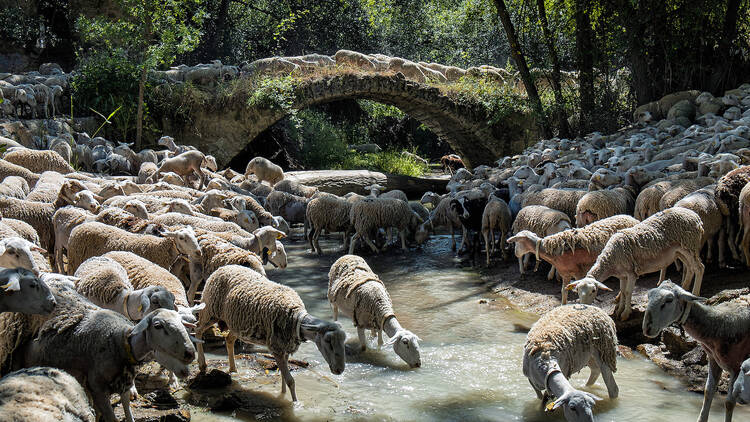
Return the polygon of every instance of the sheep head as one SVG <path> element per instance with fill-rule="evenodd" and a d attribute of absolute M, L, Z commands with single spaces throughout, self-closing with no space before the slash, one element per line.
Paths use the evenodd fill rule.
<path fill-rule="evenodd" d="M 732 389 L 732 398 L 738 403 L 745 405 L 750 403 L 750 359 L 746 359 L 742 364 L 739 372 Z"/>
<path fill-rule="evenodd" d="M 189 225 L 188 227 L 181 228 L 174 231 L 164 231 L 163 236 L 173 240 L 179 252 L 189 257 L 191 260 L 199 257 L 202 255 L 202 251 L 197 239 L 195 232 Z"/>
<path fill-rule="evenodd" d="M 418 341 L 420 340 L 416 335 L 409 331 L 404 329 L 399 329 L 389 340 L 385 342 L 385 346 L 393 346 L 394 352 L 412 368 L 417 368 L 421 367 L 420 349 Z"/>
<path fill-rule="evenodd" d="M 78 192 L 74 195 L 73 200 L 74 206 L 87 210 L 93 213 L 98 213 L 100 209 L 100 204 L 95 198 L 93 193 L 87 190 Z"/>
<path fill-rule="evenodd" d="M 516 257 L 520 258 L 529 253 L 536 253 L 536 245 L 542 240 L 536 234 L 528 230 L 522 230 L 522 231 L 507 239 L 507 243 L 515 243 L 514 252 Z"/>
<path fill-rule="evenodd" d="M 703 301 L 706 299 L 691 294 L 669 280 L 665 280 L 659 287 L 649 290 L 648 295 L 648 302 L 643 321 L 642 327 L 644 335 L 651 338 L 656 337 L 665 328 L 671 324 L 680 320 L 688 304 Z"/>
<path fill-rule="evenodd" d="M 11 237 L 0 240 L 0 267 L 7 268 L 22 268 L 30 271 L 34 274 L 38 276 L 40 271 L 31 253 L 33 251 L 37 251 L 46 254 L 46 250 L 20 237 Z"/>
<path fill-rule="evenodd" d="M 308 314 L 304 316 L 300 328 L 302 336 L 306 339 L 313 341 L 321 354 L 329 365 L 329 368 L 333 374 L 339 375 L 344 372 L 346 362 L 345 355 L 345 347 L 346 333 L 338 323 L 330 322 L 319 319 Z"/>
<path fill-rule="evenodd" d="M 263 259 L 264 263 L 269 262 L 275 267 L 283 269 L 287 268 L 288 259 L 287 254 L 283 245 L 280 241 L 276 240 L 275 242 L 276 250 L 270 253 L 267 248 L 264 248 L 263 253 Z"/>
<path fill-rule="evenodd" d="M 162 308 L 172 310 L 177 310 L 174 303 L 174 295 L 163 286 L 150 286 L 143 289 L 140 298 L 140 306 L 139 310 L 141 315 L 146 315 L 155 310 Z"/>
<path fill-rule="evenodd" d="M 567 421 L 584 422 L 592 422 L 595 420 L 593 414 L 593 408 L 596 402 L 602 400 L 600 397 L 590 393 L 578 390 L 572 390 L 565 393 L 554 401 L 546 406 L 546 411 L 554 411 L 561 407 L 563 408 L 564 416 Z"/>
<path fill-rule="evenodd" d="M 9 312 L 19 312 L 29 314 L 41 314 L 45 315 L 51 313 L 57 304 L 55 299 L 47 285 L 32 272 L 22 268 L 0 269 L 0 283 L 2 284 L 3 294 L 0 298 L 3 303 L 3 310 Z"/>
<path fill-rule="evenodd" d="M 574 290 L 579 296 L 581 304 L 592 304 L 596 298 L 598 290 L 611 291 L 613 290 L 592 277 L 584 277 L 586 278 L 569 283 L 566 287 L 567 290 Z"/>
<path fill-rule="evenodd" d="M 181 379 L 189 375 L 189 365 L 195 358 L 195 348 L 184 325 L 180 314 L 174 311 L 165 309 L 159 309 L 146 315 L 132 330 L 128 338 L 129 343 L 133 346 L 134 351 L 139 350 L 148 351 L 145 355 L 134 357 L 140 361 L 144 360 L 149 353 L 153 353 L 154 359 Z"/>

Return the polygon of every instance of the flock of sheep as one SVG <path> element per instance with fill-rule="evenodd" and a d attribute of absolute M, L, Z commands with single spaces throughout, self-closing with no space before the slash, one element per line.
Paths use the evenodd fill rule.
<path fill-rule="evenodd" d="M 51 63 L 42 65 L 38 71 L 21 74 L 0 73 L 0 116 L 26 116 L 34 119 L 37 115 L 47 117 L 55 115 L 64 92 L 69 86 L 71 75 L 63 72 L 59 65 Z"/>
<path fill-rule="evenodd" d="M 129 146 L 80 133 L 35 139 L 34 145 L 12 145 L 0 159 L 0 277 L 0 372 L 7 375 L 0 380 L 0 419 L 95 420 L 84 392 L 89 394 L 96 414 L 108 422 L 116 420 L 109 396 L 119 394 L 127 421 L 133 421 L 129 403 L 136 393 L 134 381 L 138 365 L 156 360 L 168 374 L 171 384 L 189 375 L 189 365 L 197 358 L 200 372 L 208 370 L 201 339 L 216 323 L 225 339 L 231 372 L 235 370 L 234 341 L 265 345 L 277 361 L 282 378 L 282 392 L 289 388 L 292 399 L 298 398 L 287 361 L 303 341 L 313 341 L 335 375 L 345 371 L 345 333 L 339 324 L 310 315 L 295 290 L 267 279 L 264 265 L 287 268 L 287 255 L 281 240 L 290 235 L 292 224 L 302 225 L 313 252 L 321 253 L 320 234 L 342 233 L 344 255 L 330 267 L 327 296 L 336 320 L 340 312 L 354 321 L 362 349 L 366 348 L 365 329 L 373 332 L 412 368 L 422 367 L 418 336 L 400 325 L 384 283 L 354 251 L 381 253 L 396 236 L 401 249 L 424 243 L 438 228 L 461 231 L 461 246 L 475 262 L 492 263 L 496 251 L 508 259 L 511 246 L 523 274 L 533 258 L 552 264 L 547 278 L 560 278 L 562 305 L 542 317 L 529 331 L 523 355 L 523 371 L 539 397 L 572 421 L 591 421 L 597 396 L 574 388 L 567 379 L 587 365 L 591 370 L 589 385 L 602 376 L 611 399 L 620 394 L 615 382 L 617 335 L 613 318 L 591 304 L 610 276 L 621 281 L 615 317 L 626 321 L 631 316 L 631 296 L 638 277 L 659 270 L 661 285 L 651 290 L 643 324 L 644 335 L 654 337 L 674 322 L 704 346 L 710 363 L 701 421 L 705 421 L 722 371 L 730 372 L 727 421 L 736 403 L 750 403 L 750 297 L 711 307 L 699 295 L 706 265 L 750 265 L 750 131 L 750 84 L 717 98 L 708 93 L 671 100 L 636 115 L 640 122 L 611 135 L 594 133 L 580 139 L 544 139 L 518 156 L 501 158 L 494 167 L 456 168 L 444 194 L 428 192 L 418 201 L 409 201 L 404 192 L 372 184 L 363 192 L 337 196 L 296 182 L 266 158 L 252 158 L 243 175 L 228 168 L 219 172 L 214 158 L 164 136 L 158 143 L 167 149 L 134 151 Z M 681 286 L 665 280 L 666 269 L 674 263 L 683 273 Z M 365 65 L 358 53 L 338 53 L 335 58 Z M 581 304 L 567 305 L 569 291 L 577 292 Z"/>

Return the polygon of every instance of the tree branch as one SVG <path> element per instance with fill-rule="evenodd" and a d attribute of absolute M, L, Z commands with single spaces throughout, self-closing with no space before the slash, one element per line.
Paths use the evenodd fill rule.
<path fill-rule="evenodd" d="M 274 18 L 275 19 L 280 20 L 281 16 L 274 13 L 268 10 L 258 7 L 247 2 L 243 0 L 231 0 L 232 2 L 240 4 L 252 10 L 265 14 Z"/>

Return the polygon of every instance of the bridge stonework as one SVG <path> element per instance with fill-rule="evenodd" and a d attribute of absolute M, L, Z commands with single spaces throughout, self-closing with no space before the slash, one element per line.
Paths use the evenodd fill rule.
<path fill-rule="evenodd" d="M 449 144 L 464 160 L 469 167 L 490 163 L 500 157 L 521 151 L 528 140 L 536 139 L 538 134 L 532 117 L 519 113 L 510 114 L 497 123 L 490 124 L 487 110 L 480 104 L 473 104 L 467 101 L 458 102 L 440 92 L 438 88 L 405 79 L 402 75 L 362 74 L 344 74 L 297 81 L 292 108 L 301 109 L 319 104 L 348 99 L 366 99 L 394 106 L 421 122 Z M 172 123 L 167 117 L 162 123 L 165 133 L 170 133 L 184 143 L 191 144 L 206 152 L 215 156 L 220 164 L 226 164 L 259 134 L 288 114 L 288 110 L 271 109 L 249 106 L 246 101 L 236 101 L 216 111 L 192 110 L 189 124 Z"/>

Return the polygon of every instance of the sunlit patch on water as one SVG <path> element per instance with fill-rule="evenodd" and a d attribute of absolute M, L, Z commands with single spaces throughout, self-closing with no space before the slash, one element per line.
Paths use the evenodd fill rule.
<path fill-rule="evenodd" d="M 366 255 L 366 260 L 387 286 L 401 324 L 421 337 L 422 368 L 412 370 L 388 348 L 377 350 L 377 340 L 368 338 L 368 351 L 348 358 L 346 370 L 340 376 L 333 375 L 313 344 L 305 342 L 293 358 L 310 362 L 310 368 L 293 371 L 299 402 L 293 405 L 288 394 L 280 398 L 280 379 L 277 373 L 263 374 L 250 367 L 251 360 L 241 359 L 237 362 L 240 373 L 232 376 L 245 390 L 242 409 L 213 413 L 197 407 L 191 409 L 194 421 L 205 422 L 240 420 L 286 420 L 323 421 L 336 420 L 399 421 L 563 421 L 562 412 L 546 415 L 520 368 L 525 334 L 519 327 L 529 327 L 534 318 L 519 311 L 503 298 L 490 293 L 476 271 L 458 266 L 450 249 L 450 237 L 440 236 L 430 240 L 424 248 L 404 253 L 397 251 L 378 256 Z M 620 389 L 620 398 L 611 401 L 601 378 L 593 387 L 584 387 L 588 369 L 573 377 L 573 385 L 605 398 L 595 409 L 598 421 L 687 421 L 696 419 L 702 402 L 701 395 L 686 392 L 683 385 L 643 358 L 630 360 L 619 358 L 615 377 Z M 297 241 L 288 245 L 289 267 L 285 270 L 270 270 L 269 279 L 291 286 L 300 294 L 309 312 L 322 318 L 331 319 L 332 314 L 326 295 L 329 267 L 342 253 L 319 256 L 308 253 L 306 243 Z M 358 344 L 356 330 L 349 319 L 341 317 L 340 322 L 349 336 L 348 343 L 355 349 Z M 710 421 L 722 421 L 724 417 L 723 396 L 716 395 Z M 734 421 L 750 421 L 750 408 L 737 406 Z M 338 243 L 322 242 L 324 250 L 331 251 Z M 209 355 L 225 363 L 225 355 Z"/>

